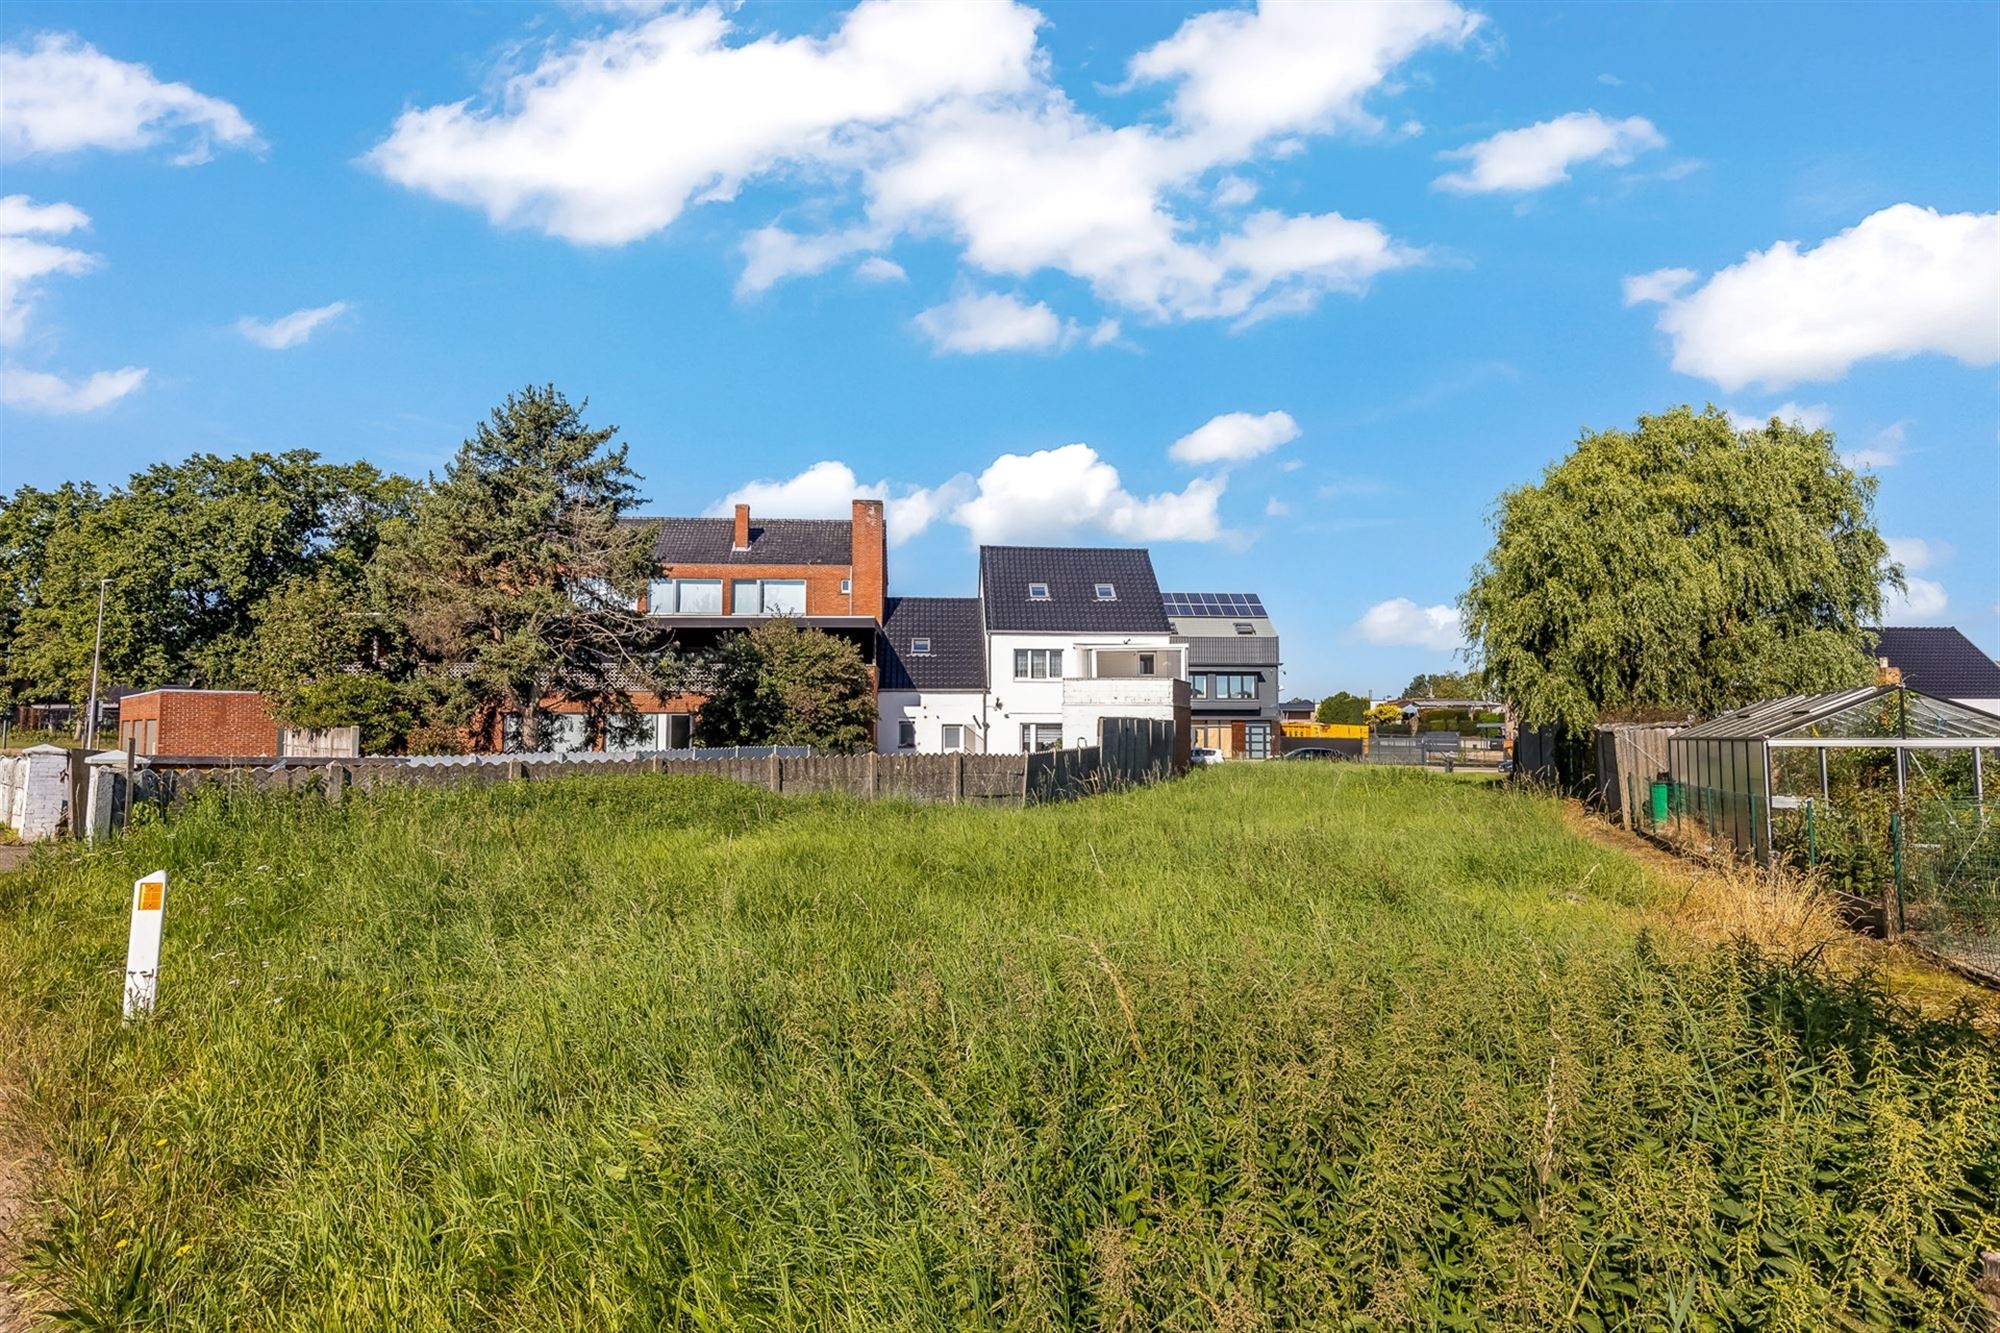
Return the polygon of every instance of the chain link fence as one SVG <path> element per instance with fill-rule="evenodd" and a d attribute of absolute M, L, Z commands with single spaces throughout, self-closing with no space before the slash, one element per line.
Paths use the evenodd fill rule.
<path fill-rule="evenodd" d="M 1775 797 L 1768 812 L 1758 794 L 1629 777 L 1622 795 L 1628 826 L 1691 851 L 1716 855 L 1743 854 L 1805 871 L 1817 884 L 1879 907 L 1884 930 L 1953 962 L 2000 980 L 2000 800 L 1917 793 L 1867 792 L 1836 804 L 1813 798 Z"/>

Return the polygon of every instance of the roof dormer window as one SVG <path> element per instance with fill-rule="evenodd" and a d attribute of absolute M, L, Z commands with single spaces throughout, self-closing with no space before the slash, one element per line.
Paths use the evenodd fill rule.
<path fill-rule="evenodd" d="M 1030 582 L 1028 586 L 1028 601 L 1050 601 L 1051 597 L 1049 585 L 1044 582 Z"/>
<path fill-rule="evenodd" d="M 928 656 L 932 654 L 932 647 L 930 638 L 914 638 L 911 642 L 911 654 L 918 656 Z"/>
<path fill-rule="evenodd" d="M 1115 585 L 1107 582 L 1095 583 L 1094 591 L 1096 600 L 1101 602 L 1116 601 Z"/>
<path fill-rule="evenodd" d="M 1242 635 L 1254 635 L 1256 631 L 1253 623 L 1249 622 L 1234 622 L 1233 626 L 1235 634 Z"/>

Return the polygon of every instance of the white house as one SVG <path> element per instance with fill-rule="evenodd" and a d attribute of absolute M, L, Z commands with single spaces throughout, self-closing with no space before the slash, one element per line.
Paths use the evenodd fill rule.
<path fill-rule="evenodd" d="M 878 751 L 885 753 L 986 752 L 989 715 L 986 690 L 986 657 L 978 598 L 894 597 L 887 599 L 882 634 L 878 642 Z"/>
<path fill-rule="evenodd" d="M 1097 744 L 1102 719 L 1117 716 L 1188 722 L 1187 648 L 1173 641 L 1149 555 L 1143 549 L 986 546 L 980 552 L 980 597 L 973 599 L 895 598 L 885 623 L 878 746 L 883 752 L 943 752 L 955 749 L 1001 753 Z"/>

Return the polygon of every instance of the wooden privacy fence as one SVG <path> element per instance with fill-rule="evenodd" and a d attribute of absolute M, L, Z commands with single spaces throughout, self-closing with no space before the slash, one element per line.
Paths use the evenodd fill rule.
<path fill-rule="evenodd" d="M 1114 717 L 1103 722 L 1100 746 L 1033 754 L 843 755 L 774 750 L 750 754 L 716 752 L 712 758 L 647 754 L 577 756 L 481 756 L 476 759 L 380 758 L 345 760 L 282 759 L 254 766 L 236 760 L 145 759 L 129 775 L 108 765 L 93 775 L 90 830 L 98 834 L 124 821 L 133 800 L 155 802 L 170 810 L 205 786 L 224 784 L 255 791 L 309 791 L 331 796 L 399 787 L 435 787 L 612 774 L 702 775 L 740 782 L 782 794 L 840 792 L 864 798 L 1006 806 L 1062 800 L 1155 781 L 1186 771 L 1185 742 L 1172 723 Z"/>
<path fill-rule="evenodd" d="M 1633 800 L 1643 805 L 1649 800 L 1652 782 L 1669 773 L 1668 742 L 1678 728 L 1646 725 L 1600 725 L 1595 734 L 1597 797 L 1607 818 L 1635 828 L 1634 812 L 1628 807 Z"/>

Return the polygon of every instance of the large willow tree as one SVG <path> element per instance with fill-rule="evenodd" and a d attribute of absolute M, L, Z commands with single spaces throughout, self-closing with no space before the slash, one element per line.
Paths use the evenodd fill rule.
<path fill-rule="evenodd" d="M 1739 432 L 1720 411 L 1683 408 L 1640 418 L 1636 429 L 1587 433 L 1539 482 L 1503 493 L 1494 514 L 1495 542 L 1460 601 L 1466 631 L 1490 683 L 1528 725 L 1591 726 L 1602 714 L 1641 710 L 1721 711 L 1771 696 L 1852 686 L 1872 679 L 1866 628 L 1879 620 L 1883 584 L 1900 587 L 1902 579 L 1872 521 L 1875 481 L 1841 464 L 1833 435 L 1773 420 L 1761 429 Z"/>

